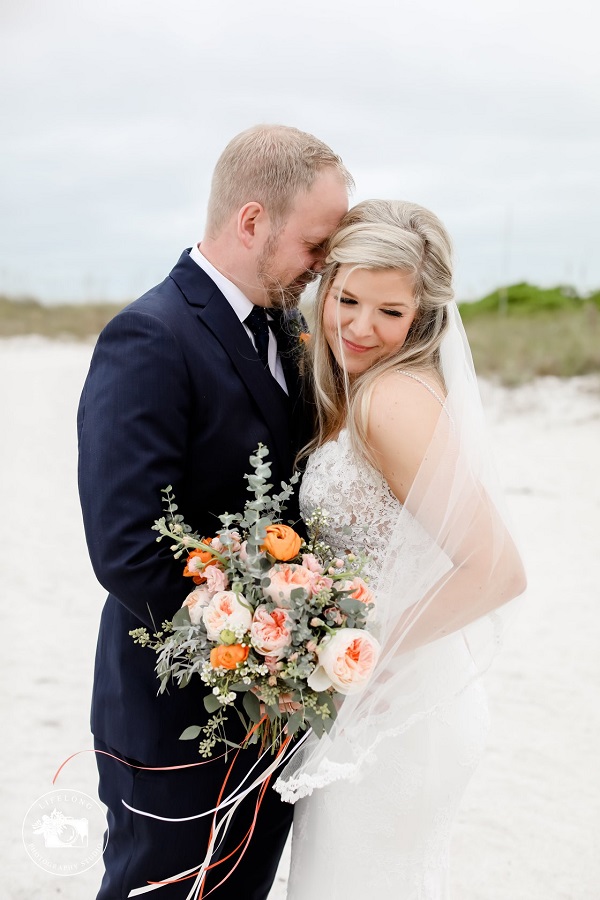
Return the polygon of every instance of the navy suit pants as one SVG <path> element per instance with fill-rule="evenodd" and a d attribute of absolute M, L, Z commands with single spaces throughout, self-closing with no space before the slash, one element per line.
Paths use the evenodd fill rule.
<path fill-rule="evenodd" d="M 137 808 L 168 817 L 192 816 L 214 805 L 226 768 L 215 762 L 215 776 L 211 776 L 211 765 L 172 771 L 139 771 L 98 752 L 96 756 L 99 770 L 99 797 L 108 809 L 108 841 L 104 856 L 105 873 L 97 900 L 125 900 L 131 890 L 152 881 L 166 880 L 185 870 L 199 865 L 204 858 L 208 842 L 212 816 L 183 823 L 164 822 L 133 813 L 123 805 L 122 800 Z M 210 895 L 218 900 L 267 900 L 292 821 L 293 806 L 282 802 L 270 785 L 265 794 L 252 839 L 239 865 L 225 883 Z M 245 799 L 232 822 L 226 841 L 218 854 L 223 858 L 238 845 L 250 827 L 257 795 L 257 790 Z M 165 886 L 148 895 L 160 900 L 185 900 L 193 883 L 193 879 Z M 238 858 L 238 854 L 208 873 L 204 896 L 226 876 Z M 95 748 L 125 759 L 119 752 L 96 740 Z M 247 761 L 243 760 L 236 779 L 234 769 L 227 788 L 240 781 Z"/>

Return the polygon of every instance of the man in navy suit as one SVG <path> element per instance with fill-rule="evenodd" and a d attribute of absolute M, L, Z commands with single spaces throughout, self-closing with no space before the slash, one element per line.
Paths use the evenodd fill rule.
<path fill-rule="evenodd" d="M 134 644 L 128 631 L 172 618 L 190 589 L 165 543 L 157 544 L 151 525 L 162 513 L 160 490 L 170 483 L 186 521 L 199 533 L 211 536 L 220 526 L 218 514 L 241 511 L 248 496 L 245 479 L 249 456 L 261 442 L 268 447 L 274 485 L 291 476 L 295 455 L 306 438 L 297 363 L 299 352 L 298 296 L 323 263 L 323 244 L 345 213 L 351 178 L 337 155 L 315 137 L 284 126 L 259 126 L 234 137 L 219 159 L 213 177 L 204 240 L 183 253 L 167 279 L 115 316 L 99 337 L 83 392 L 78 417 L 80 448 L 79 483 L 87 541 L 96 576 L 109 593 L 102 615 L 96 658 L 92 716 L 100 778 L 99 795 L 108 808 L 109 840 L 105 855 L 105 872 L 98 900 L 120 900 L 149 881 L 166 880 L 201 863 L 208 843 L 211 816 L 173 824 L 132 813 L 122 803 L 168 818 L 192 816 L 214 807 L 227 769 L 223 760 L 171 771 L 149 771 L 126 766 L 107 754 L 143 767 L 165 767 L 200 761 L 196 742 L 178 741 L 185 727 L 205 721 L 202 682 L 158 696 L 153 653 Z M 224 885 L 218 886 L 240 854 L 209 871 L 205 887 L 216 899 L 266 900 L 291 823 L 293 808 L 267 790 L 249 849 Z M 218 855 L 224 860 L 248 832 L 255 806 L 254 795 L 246 799 Z M 192 884 L 189 880 L 159 888 L 165 900 L 185 899 Z M 258 751 L 253 746 L 239 754 L 235 782 L 255 763 Z M 232 740 L 242 740 L 242 732 L 230 734 Z"/>

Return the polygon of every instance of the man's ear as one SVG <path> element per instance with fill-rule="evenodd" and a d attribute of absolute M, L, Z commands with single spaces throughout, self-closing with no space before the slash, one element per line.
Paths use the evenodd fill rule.
<path fill-rule="evenodd" d="M 252 248 L 259 234 L 263 229 L 267 216 L 263 206 L 259 203 L 255 201 L 250 201 L 239 210 L 237 220 L 237 236 L 241 243 L 248 249 Z"/>

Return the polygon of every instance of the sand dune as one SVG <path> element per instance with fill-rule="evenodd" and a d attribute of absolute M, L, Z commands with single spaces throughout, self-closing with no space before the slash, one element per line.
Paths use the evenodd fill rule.
<path fill-rule="evenodd" d="M 483 391 L 501 470 L 529 566 L 530 594 L 506 647 L 487 680 L 492 703 L 493 728 L 486 756 L 465 796 L 454 836 L 453 884 L 455 900 L 598 900 L 600 896 L 600 705 L 597 698 L 600 681 L 600 555 L 597 550 L 600 521 L 600 380 L 591 377 L 562 382 L 548 378 L 510 392 L 485 383 Z M 22 846 L 21 825 L 30 804 L 51 788 L 51 778 L 59 763 L 74 751 L 91 747 L 88 710 L 96 631 L 104 593 L 96 583 L 87 558 L 76 491 L 75 410 L 91 352 L 91 346 L 27 338 L 0 342 L 0 411 L 4 428 L 0 447 L 3 511 L 0 521 L 3 644 L 2 713 L 2 817 L 0 836 L 5 860 L 0 897 L 15 900 L 57 896 L 70 900 L 93 897 L 101 874 L 100 865 L 69 879 L 50 875 L 32 863 Z M 69 764 L 58 784 L 95 794 L 95 764 L 92 754 L 82 754 Z M 285 867 L 283 863 L 271 900 L 285 898 Z"/>

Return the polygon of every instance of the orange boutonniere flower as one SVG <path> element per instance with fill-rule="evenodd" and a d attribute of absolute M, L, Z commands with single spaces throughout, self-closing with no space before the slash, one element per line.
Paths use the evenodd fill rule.
<path fill-rule="evenodd" d="M 208 566 L 217 564 L 218 560 L 208 551 L 197 549 L 191 551 L 188 555 L 183 575 L 187 577 L 192 577 L 195 584 L 201 584 L 207 579 L 203 574 L 204 569 Z M 205 538 L 202 542 L 210 546 L 213 538 Z"/>
<path fill-rule="evenodd" d="M 236 668 L 238 664 L 244 662 L 247 658 L 249 654 L 249 647 L 237 644 L 231 645 L 219 645 L 213 648 L 210 653 L 210 663 L 213 668 L 221 667 L 232 670 Z"/>
<path fill-rule="evenodd" d="M 299 335 L 299 341 L 305 345 L 307 345 L 310 343 L 311 337 L 310 333 L 306 332 L 301 332 Z"/>
<path fill-rule="evenodd" d="M 291 527 L 281 524 L 274 524 L 267 527 L 266 532 L 266 539 L 261 549 L 269 553 L 276 559 L 282 561 L 287 561 L 297 556 L 300 550 L 302 543 L 302 539 Z"/>

